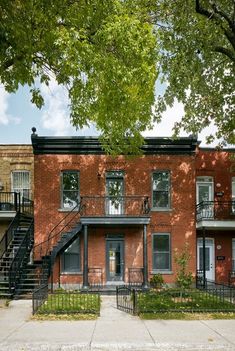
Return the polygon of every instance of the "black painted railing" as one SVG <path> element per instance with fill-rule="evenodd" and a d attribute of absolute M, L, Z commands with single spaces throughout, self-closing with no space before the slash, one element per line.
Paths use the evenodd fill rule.
<path fill-rule="evenodd" d="M 15 217 L 14 217 L 5 233 L 0 242 L 0 260 L 7 249 L 8 247 L 8 246 L 13 239 L 15 231 L 17 228 L 19 224 L 20 217 L 20 213 L 18 211 Z"/>
<path fill-rule="evenodd" d="M 19 211 L 20 209 L 20 194 L 15 192 L 0 192 L 0 211 Z"/>
<path fill-rule="evenodd" d="M 142 286 L 143 284 L 143 268 L 138 268 L 130 267 L 132 268 L 128 268 L 128 282 L 129 286 Z"/>
<path fill-rule="evenodd" d="M 235 220 L 235 202 L 233 201 L 203 201 L 196 206 L 196 218 L 197 222 L 198 222 L 202 220 Z"/>
<path fill-rule="evenodd" d="M 14 291 L 17 287 L 17 285 L 20 279 L 20 275 L 21 275 L 23 270 L 23 266 L 26 265 L 29 257 L 30 251 L 33 245 L 33 239 L 34 229 L 33 218 L 32 221 L 14 257 L 13 258 L 9 271 L 9 291 L 10 293 Z"/>
<path fill-rule="evenodd" d="M 150 211 L 149 197 L 145 196 L 122 196 L 117 195 L 117 196 L 81 196 L 82 206 L 82 210 L 81 215 L 84 216 L 144 216 L 148 216 Z"/>

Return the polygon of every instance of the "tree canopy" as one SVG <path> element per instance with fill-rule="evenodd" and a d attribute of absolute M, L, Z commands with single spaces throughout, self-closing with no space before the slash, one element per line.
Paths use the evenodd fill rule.
<path fill-rule="evenodd" d="M 79 129 L 93 122 L 101 133 L 101 140 L 108 153 L 136 153 L 143 140 L 141 134 L 146 129 L 151 127 L 153 122 L 160 120 L 163 111 L 177 99 L 185 105 L 185 116 L 175 127 L 176 135 L 182 128 L 191 133 L 197 133 L 212 122 L 217 126 L 218 132 L 216 137 L 222 137 L 226 142 L 234 143 L 235 79 L 235 0 L 230 0 L 83 0 L 0 0 L 0 81 L 8 92 L 15 92 L 19 86 L 27 84 L 31 87 L 32 101 L 40 108 L 43 104 L 43 99 L 40 93 L 40 82 L 48 85 L 52 76 L 60 84 L 67 87 L 70 100 L 71 123 Z M 164 95 L 155 96 L 155 84 L 158 76 L 167 86 Z M 216 135 L 208 137 L 209 141 Z"/>
<path fill-rule="evenodd" d="M 212 123 L 217 127 L 217 134 L 208 136 L 209 143 L 215 138 L 221 138 L 228 143 L 235 143 L 235 81 L 234 77 L 235 73 L 235 0 L 178 0 L 172 1 L 162 0 L 156 5 L 155 14 L 157 22 L 158 44 L 161 50 L 158 64 L 160 68 L 162 80 L 168 83 L 164 96 L 158 99 L 158 110 L 159 114 L 169 105 L 173 104 L 175 98 L 184 104 L 185 114 L 181 121 L 175 125 L 176 135 L 182 127 L 187 132 L 197 133 Z"/>
<path fill-rule="evenodd" d="M 39 108 L 44 104 L 37 82 L 48 84 L 53 74 L 59 84 L 65 85 L 68 89 L 70 101 L 71 123 L 79 128 L 94 123 L 102 135 L 101 139 L 107 151 L 112 152 L 137 152 L 142 141 L 141 132 L 150 127 L 154 97 L 154 87 L 157 76 L 156 62 L 157 58 L 157 45 L 156 38 L 153 34 L 153 28 L 146 15 L 145 9 L 141 8 L 142 4 L 132 7 L 132 1 L 110 0 L 2 0 L 0 4 L 0 79 L 8 92 L 15 92 L 20 84 L 28 84 L 31 88 L 32 100 Z"/>

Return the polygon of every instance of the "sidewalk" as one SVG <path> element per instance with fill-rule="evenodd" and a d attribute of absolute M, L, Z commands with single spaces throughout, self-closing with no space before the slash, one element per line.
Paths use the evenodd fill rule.
<path fill-rule="evenodd" d="M 9 308 L 0 308 L 0 350 L 3 351 L 76 351 L 82 351 L 93 350 L 97 351 L 118 350 L 132 350 L 145 351 L 159 350 L 163 351 L 168 350 L 175 351 L 179 350 L 196 351 L 201 350 L 226 351 L 235 350 L 235 320 L 188 321 L 165 321 L 163 320 L 143 321 L 138 318 L 127 314 L 116 309 L 115 302 L 115 297 L 108 297 L 102 297 L 102 304 L 101 315 L 97 320 L 91 321 L 34 321 L 30 320 L 31 312 L 31 301 L 11 301 Z"/>

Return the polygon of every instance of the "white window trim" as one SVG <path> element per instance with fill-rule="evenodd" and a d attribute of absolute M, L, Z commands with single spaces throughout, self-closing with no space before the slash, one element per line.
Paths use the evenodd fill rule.
<path fill-rule="evenodd" d="M 29 200 L 31 197 L 31 171 L 29 170 L 15 170 L 11 171 L 11 190 L 12 192 L 16 192 L 21 194 L 21 199 L 23 196 L 23 195 L 20 191 L 16 191 L 15 189 L 28 190 L 29 194 Z M 28 175 L 28 179 L 29 183 L 28 184 L 28 188 L 24 187 L 20 188 L 14 188 L 13 185 L 13 174 L 15 173 L 27 173 Z"/>

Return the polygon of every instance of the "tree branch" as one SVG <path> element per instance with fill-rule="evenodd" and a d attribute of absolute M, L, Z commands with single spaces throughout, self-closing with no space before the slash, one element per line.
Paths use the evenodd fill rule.
<path fill-rule="evenodd" d="M 235 63 L 235 53 L 232 51 L 228 49 L 223 47 L 218 46 L 214 48 L 214 51 L 217 52 L 221 53 L 225 55 L 232 61 Z"/>

